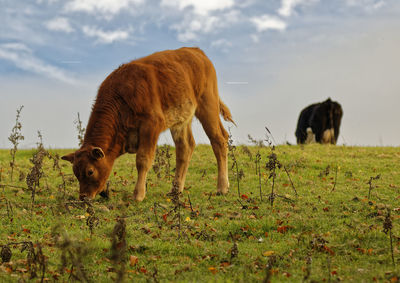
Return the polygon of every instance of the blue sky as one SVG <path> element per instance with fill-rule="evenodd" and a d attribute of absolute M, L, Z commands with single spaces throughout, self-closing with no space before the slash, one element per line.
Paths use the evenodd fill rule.
<path fill-rule="evenodd" d="M 78 111 L 86 124 L 97 89 L 105 76 L 121 64 L 157 51 L 185 46 L 197 46 L 203 49 L 215 64 L 219 81 L 220 96 L 230 108 L 238 127 L 231 129 L 234 139 L 241 143 L 247 142 L 247 133 L 258 139 L 264 138 L 266 125 L 272 131 L 277 142 L 295 142 L 294 133 L 299 113 L 308 104 L 324 100 L 329 96 L 343 105 L 344 113 L 340 143 L 351 145 L 400 145 L 400 110 L 400 81 L 398 77 L 400 66 L 400 1 L 396 0 L 218 0 L 149 0 L 38 0 L 34 1 L 0 0 L 0 143 L 0 147 L 11 147 L 7 139 L 13 124 L 16 110 L 20 104 L 25 106 L 22 115 L 23 133 L 26 137 L 21 146 L 28 147 L 35 146 L 38 129 L 43 133 L 45 145 L 53 147 L 77 147 L 77 141 L 74 121 Z M 194 121 L 194 135 L 198 143 L 208 143 L 199 123 Z M 160 137 L 160 142 L 170 142 L 170 136 L 168 132 Z"/>

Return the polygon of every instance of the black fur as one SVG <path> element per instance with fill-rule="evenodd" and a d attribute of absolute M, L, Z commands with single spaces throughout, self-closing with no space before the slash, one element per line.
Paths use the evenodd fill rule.
<path fill-rule="evenodd" d="M 313 104 L 307 107 L 301 111 L 298 121 L 297 128 L 295 133 L 297 140 L 297 144 L 304 144 L 307 139 L 307 128 L 311 128 L 313 133 L 315 137 L 316 142 L 323 143 L 323 135 L 324 131 L 330 129 L 334 128 L 334 136 L 329 143 L 336 144 L 339 134 L 340 127 L 341 121 L 343 114 L 342 106 L 329 98 L 325 101 L 320 103 Z"/>

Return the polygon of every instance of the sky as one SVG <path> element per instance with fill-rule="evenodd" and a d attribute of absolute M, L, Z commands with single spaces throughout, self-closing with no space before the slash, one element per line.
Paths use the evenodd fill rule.
<path fill-rule="evenodd" d="M 0 148 L 10 148 L 9 136 L 14 123 L 17 107 L 24 105 L 21 115 L 23 140 L 20 147 L 36 147 L 37 131 L 41 131 L 45 146 L 53 148 L 76 148 L 78 144 L 77 133 L 74 123 L 79 112 L 84 125 L 86 125 L 98 87 L 108 74 L 122 64 L 158 51 L 186 46 L 199 46 L 213 62 L 217 72 L 220 96 L 230 109 L 237 126 L 224 122 L 236 143 L 248 143 L 248 134 L 257 139 L 264 139 L 268 127 L 277 143 L 295 143 L 294 133 L 300 111 L 310 104 L 323 101 L 330 97 L 341 104 L 344 110 L 339 145 L 400 146 L 400 78 L 400 0 L 171 0 L 0 0 Z M 209 143 L 197 119 L 192 125 L 196 143 Z M 159 143 L 172 143 L 169 131 L 160 136 Z"/>

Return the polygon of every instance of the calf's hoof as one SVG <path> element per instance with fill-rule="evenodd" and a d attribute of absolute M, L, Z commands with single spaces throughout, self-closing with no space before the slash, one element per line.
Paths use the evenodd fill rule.
<path fill-rule="evenodd" d="M 145 197 L 145 193 L 139 193 L 135 191 L 134 194 L 134 200 L 138 202 L 139 202 L 143 201 Z"/>
<path fill-rule="evenodd" d="M 226 195 L 228 192 L 228 188 L 224 188 L 226 189 L 218 189 L 217 191 L 217 195 Z"/>
<path fill-rule="evenodd" d="M 226 195 L 228 193 L 229 187 L 229 181 L 226 179 L 222 179 L 222 180 L 220 179 L 218 183 L 217 190 L 217 194 L 220 195 Z"/>

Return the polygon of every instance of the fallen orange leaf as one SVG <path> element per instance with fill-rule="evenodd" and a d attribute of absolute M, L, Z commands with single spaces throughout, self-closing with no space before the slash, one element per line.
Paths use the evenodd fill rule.
<path fill-rule="evenodd" d="M 293 227 L 285 225 L 283 226 L 279 226 L 277 229 L 278 232 L 283 234 L 287 232 L 287 231 Z"/>
<path fill-rule="evenodd" d="M 222 261 L 224 262 L 221 262 L 220 266 L 222 267 L 226 267 L 231 265 L 231 263 L 227 261 Z"/>
<path fill-rule="evenodd" d="M 208 268 L 211 273 L 215 274 L 219 271 L 214 267 L 210 267 Z"/>
<path fill-rule="evenodd" d="M 138 257 L 136 256 L 131 255 L 129 260 L 130 262 L 130 266 L 135 266 L 138 262 Z"/>
<path fill-rule="evenodd" d="M 263 251 L 263 256 L 266 256 L 267 257 L 272 255 L 275 254 L 275 251 L 265 251 L 264 253 Z"/>

